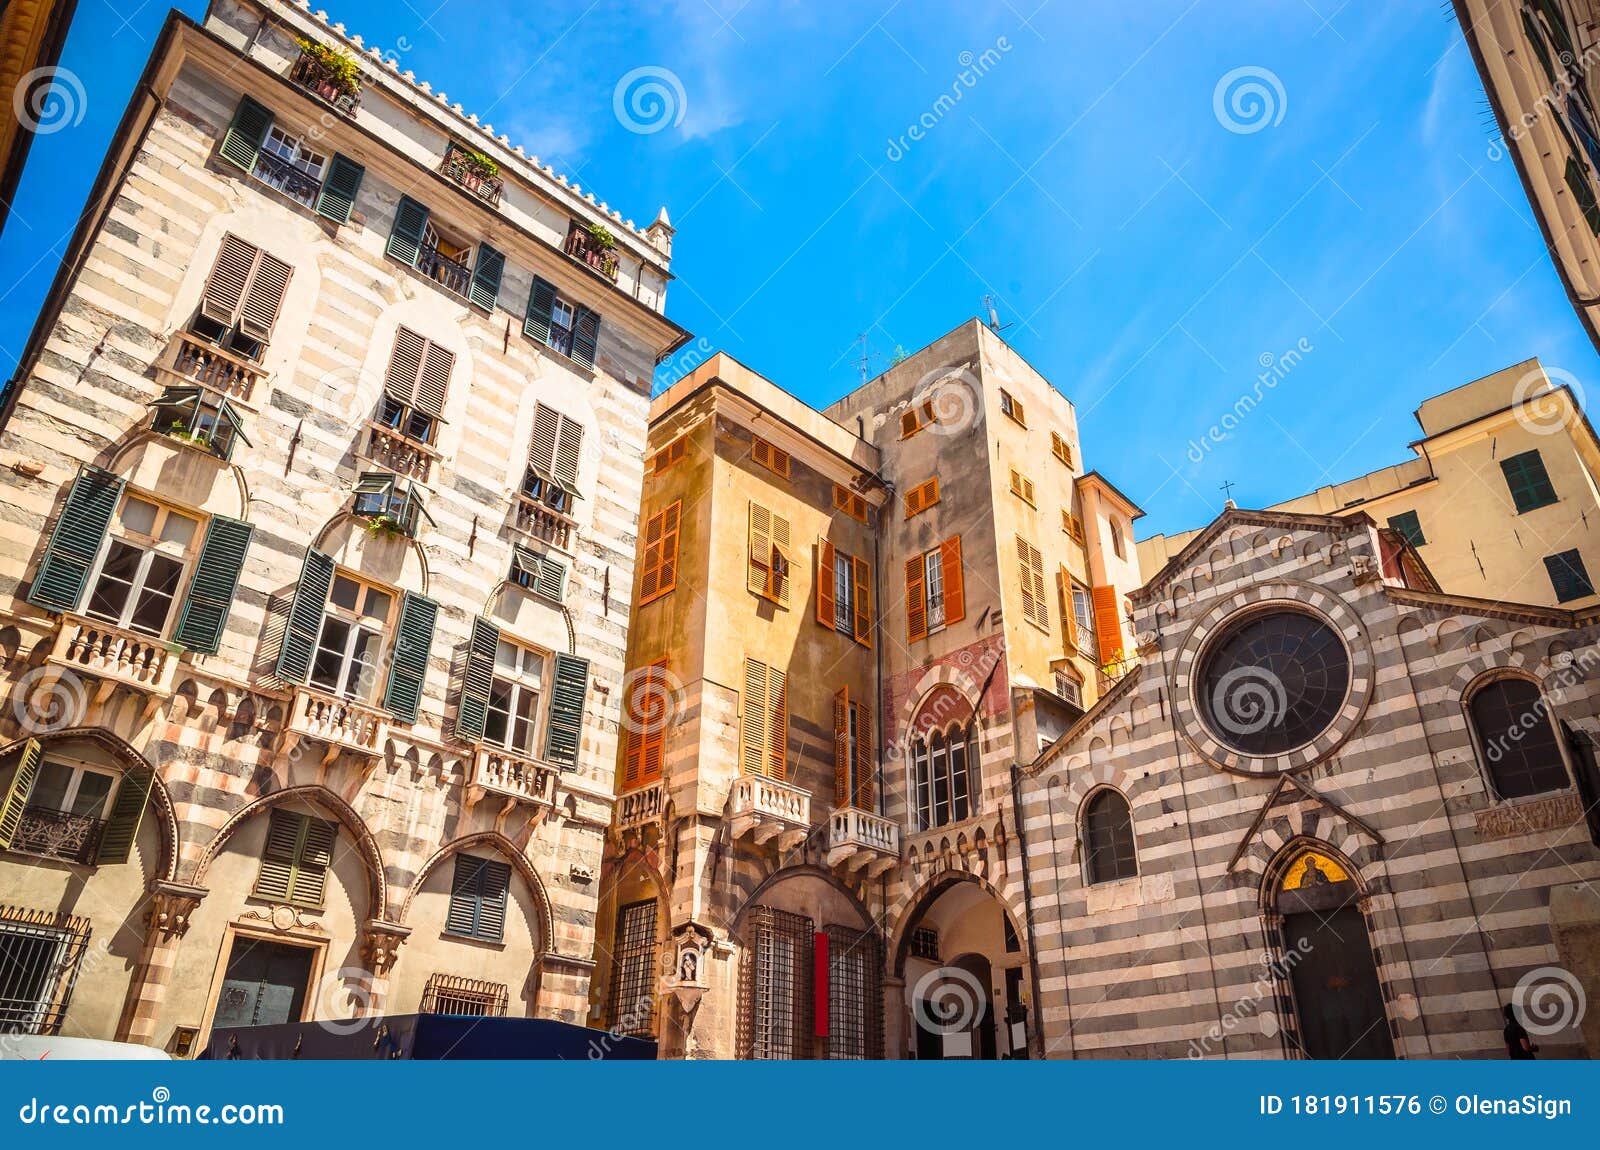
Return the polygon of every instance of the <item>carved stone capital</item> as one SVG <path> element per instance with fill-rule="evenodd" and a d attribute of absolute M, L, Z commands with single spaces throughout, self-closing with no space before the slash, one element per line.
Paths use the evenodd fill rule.
<path fill-rule="evenodd" d="M 366 922 L 362 928 L 361 947 L 363 961 L 375 977 L 386 977 L 397 957 L 399 948 L 411 932 L 411 927 L 383 920 L 373 919 Z"/>
<path fill-rule="evenodd" d="M 164 940 L 181 938 L 188 929 L 191 916 L 205 896 L 209 893 L 208 889 L 158 879 L 151 881 L 147 889 L 148 896 L 147 925 Z"/>

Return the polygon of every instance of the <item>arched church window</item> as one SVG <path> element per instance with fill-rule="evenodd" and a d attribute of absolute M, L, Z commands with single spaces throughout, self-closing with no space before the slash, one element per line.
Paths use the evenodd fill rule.
<path fill-rule="evenodd" d="M 1130 808 L 1125 798 L 1115 790 L 1103 789 L 1090 799 L 1084 817 L 1085 871 L 1087 882 L 1092 885 L 1136 876 L 1138 871 Z"/>
<path fill-rule="evenodd" d="M 1468 710 L 1482 759 L 1496 794 L 1502 799 L 1514 799 L 1567 788 L 1569 781 L 1554 727 L 1538 685 L 1518 676 L 1506 676 L 1492 680 L 1473 692 L 1468 701 Z"/>

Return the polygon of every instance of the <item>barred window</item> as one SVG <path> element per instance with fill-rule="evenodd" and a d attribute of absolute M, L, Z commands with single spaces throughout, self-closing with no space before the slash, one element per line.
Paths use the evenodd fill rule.
<path fill-rule="evenodd" d="M 425 984 L 420 1013 L 427 1014 L 478 1017 L 503 1017 L 507 1014 L 508 989 L 505 985 L 453 975 L 434 973 Z"/>
<path fill-rule="evenodd" d="M 829 1030 L 826 1055 L 831 1059 L 878 1060 L 883 1057 L 883 950 L 881 941 L 875 933 L 830 924 L 826 929 L 829 977 L 828 998 Z"/>
<path fill-rule="evenodd" d="M 1496 793 L 1503 799 L 1514 799 L 1568 788 L 1569 779 L 1546 704 L 1536 684 L 1521 677 L 1507 676 L 1490 681 L 1472 694 L 1467 705 L 1487 771 Z"/>
<path fill-rule="evenodd" d="M 742 1059 L 802 1060 L 810 1056 L 812 999 L 811 988 L 813 923 L 808 917 L 757 905 L 750 912 L 743 931 L 746 941 L 741 960 L 738 1029 L 738 1052 Z"/>
<path fill-rule="evenodd" d="M 612 1028 L 625 1036 L 648 1037 L 654 1033 L 653 1008 L 656 989 L 657 925 L 657 904 L 654 899 L 624 905 L 618 911 L 612 957 L 610 1005 Z"/>
<path fill-rule="evenodd" d="M 0 905 L 0 1033 L 51 1035 L 59 1033 L 91 931 L 88 918 Z"/>

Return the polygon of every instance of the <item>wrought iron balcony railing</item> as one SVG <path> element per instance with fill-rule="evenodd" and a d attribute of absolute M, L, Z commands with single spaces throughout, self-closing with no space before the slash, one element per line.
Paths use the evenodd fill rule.
<path fill-rule="evenodd" d="M 322 189 L 322 181 L 267 151 L 262 149 L 258 154 L 252 173 L 256 179 L 306 207 L 313 208 Z"/>
<path fill-rule="evenodd" d="M 472 274 L 471 269 L 465 262 L 442 254 L 436 246 L 426 244 L 419 251 L 416 267 L 419 272 L 435 281 L 449 291 L 463 298 L 469 298 Z"/>
<path fill-rule="evenodd" d="M 95 861 L 104 824 L 101 818 L 36 807 L 25 807 L 12 840 L 13 849 L 32 854 L 86 865 Z"/>

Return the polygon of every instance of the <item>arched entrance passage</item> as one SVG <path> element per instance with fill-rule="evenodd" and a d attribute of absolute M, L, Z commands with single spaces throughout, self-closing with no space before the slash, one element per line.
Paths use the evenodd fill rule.
<path fill-rule="evenodd" d="M 1292 1048 L 1303 1057 L 1315 1059 L 1393 1059 L 1394 1048 L 1374 951 L 1362 902 L 1365 893 L 1353 865 L 1321 843 L 1300 843 L 1285 849 L 1267 876 L 1269 926 L 1275 930 L 1280 949 L 1278 970 L 1292 1010 L 1293 1025 L 1286 1032 Z"/>
<path fill-rule="evenodd" d="M 896 1004 L 904 1019 L 904 1041 L 892 1054 L 921 1059 L 987 1059 L 1028 1057 L 1027 1003 L 1031 992 L 1027 957 L 1017 925 L 1005 904 L 987 885 L 969 877 L 953 875 L 935 883 L 910 911 L 894 954 L 894 971 L 903 981 L 903 999 Z"/>

